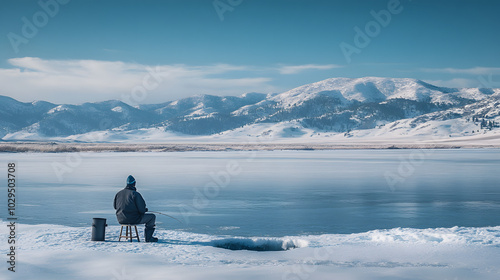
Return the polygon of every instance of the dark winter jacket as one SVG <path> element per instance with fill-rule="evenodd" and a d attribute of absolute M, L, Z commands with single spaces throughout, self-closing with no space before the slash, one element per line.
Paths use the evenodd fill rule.
<path fill-rule="evenodd" d="M 146 207 L 146 204 L 143 198 L 139 192 L 137 192 L 135 186 L 131 185 L 127 185 L 125 188 L 117 193 L 114 200 L 114 209 L 116 209 L 116 213 L 117 219 L 120 224 L 138 224 L 148 210 Z"/>

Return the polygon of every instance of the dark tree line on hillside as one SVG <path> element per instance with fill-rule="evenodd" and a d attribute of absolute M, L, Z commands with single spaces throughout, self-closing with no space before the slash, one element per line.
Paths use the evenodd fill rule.
<path fill-rule="evenodd" d="M 498 125 L 495 121 L 491 120 L 487 120 L 483 119 L 481 122 L 481 129 L 487 129 L 491 130 L 494 127 L 498 127 Z"/>
<path fill-rule="evenodd" d="M 484 118 L 474 117 L 472 117 L 472 121 L 475 123 L 480 123 L 480 128 L 483 129 L 488 129 L 490 130 L 497 127 L 500 127 L 500 125 L 496 122 L 493 120 L 488 120 Z"/>

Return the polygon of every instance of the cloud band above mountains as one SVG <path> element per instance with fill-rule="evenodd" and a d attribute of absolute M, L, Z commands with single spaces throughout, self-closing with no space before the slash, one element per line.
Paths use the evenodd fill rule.
<path fill-rule="evenodd" d="M 152 103 L 168 101 L 199 94 L 230 95 L 237 95 L 249 92 L 275 92 L 283 90 L 272 84 L 272 78 L 257 76 L 268 71 L 284 75 L 297 74 L 309 70 L 327 70 L 339 66 L 331 65 L 317 65 L 313 64 L 272 67 L 267 68 L 221 64 L 198 66 L 191 66 L 182 64 L 168 65 L 148 65 L 118 61 L 80 60 L 47 60 L 34 57 L 10 58 L 8 62 L 13 68 L 0 68 L 0 82 L 2 86 L 1 94 L 11 96 L 19 100 L 30 101 L 41 99 L 57 103 L 81 103 L 89 101 L 99 101 L 111 99 L 119 99 L 125 101 L 131 101 L 130 96 L 140 96 L 138 103 Z"/>

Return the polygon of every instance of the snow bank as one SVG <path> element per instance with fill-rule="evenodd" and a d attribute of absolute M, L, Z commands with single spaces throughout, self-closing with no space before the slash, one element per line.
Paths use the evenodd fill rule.
<path fill-rule="evenodd" d="M 315 240 L 323 246 L 342 243 L 347 243 L 351 244 L 358 243 L 363 243 L 410 244 L 443 244 L 458 245 L 462 246 L 467 245 L 484 245 L 500 247 L 500 226 L 495 227 L 478 228 L 470 227 L 434 228 L 425 229 L 399 228 L 384 230 L 374 230 L 369 232 L 346 235 L 323 235 L 319 237 L 310 236 L 308 239 Z"/>

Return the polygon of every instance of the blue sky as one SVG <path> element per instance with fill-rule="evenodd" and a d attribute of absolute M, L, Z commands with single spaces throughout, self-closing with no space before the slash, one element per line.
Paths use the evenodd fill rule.
<path fill-rule="evenodd" d="M 131 103 L 156 103 L 198 94 L 237 95 L 247 92 L 280 92 L 305 84 L 333 77 L 358 77 L 371 76 L 417 78 L 439 85 L 457 87 L 500 86 L 500 38 L 499 1 L 473 1 L 347 0 L 343 1 L 255 0 L 102 1 L 88 0 L 43 0 L 39 1 L 3 0 L 0 4 L 0 85 L 0 93 L 23 101 L 44 100 L 59 103 L 78 103 L 117 99 L 127 100 Z M 369 43 L 356 44 L 356 27 L 369 37 Z M 349 45 L 357 50 L 346 57 L 340 45 Z M 374 13 L 381 15 L 382 21 L 375 19 Z"/>

